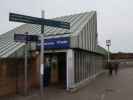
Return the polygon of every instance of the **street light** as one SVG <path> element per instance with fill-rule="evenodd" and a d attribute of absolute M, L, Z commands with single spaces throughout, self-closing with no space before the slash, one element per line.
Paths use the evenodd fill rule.
<path fill-rule="evenodd" d="M 110 50 L 109 49 L 111 48 L 109 48 L 111 45 L 111 40 L 106 40 L 106 45 L 108 48 L 108 63 L 110 60 Z"/>

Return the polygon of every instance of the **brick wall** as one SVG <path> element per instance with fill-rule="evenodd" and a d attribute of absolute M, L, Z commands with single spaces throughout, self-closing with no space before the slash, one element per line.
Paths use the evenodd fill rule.
<path fill-rule="evenodd" d="M 115 54 L 111 54 L 111 58 L 114 59 L 133 59 L 133 53 L 113 53 Z"/>
<path fill-rule="evenodd" d="M 15 95 L 17 93 L 21 94 L 24 93 L 24 59 L 22 58 L 9 58 L 5 59 L 0 59 L 0 96 L 9 95 Z M 28 87 L 29 89 L 38 87 L 39 85 L 38 81 L 39 81 L 37 66 L 37 57 L 33 57 L 30 59 L 28 59 Z"/>

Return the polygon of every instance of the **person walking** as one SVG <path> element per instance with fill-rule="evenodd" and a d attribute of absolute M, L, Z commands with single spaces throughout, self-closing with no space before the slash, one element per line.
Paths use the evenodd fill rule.
<path fill-rule="evenodd" d="M 43 81 L 44 84 L 44 87 L 48 87 L 50 80 L 50 63 L 49 58 L 46 58 L 44 69 L 44 77 L 43 75 L 44 79 L 44 83 Z"/>
<path fill-rule="evenodd" d="M 111 62 L 108 62 L 108 65 L 109 75 L 113 76 L 112 75 L 113 71 L 113 67 Z"/>
<path fill-rule="evenodd" d="M 115 62 L 114 71 L 115 71 L 115 75 L 117 75 L 118 71 L 119 63 L 117 62 Z"/>

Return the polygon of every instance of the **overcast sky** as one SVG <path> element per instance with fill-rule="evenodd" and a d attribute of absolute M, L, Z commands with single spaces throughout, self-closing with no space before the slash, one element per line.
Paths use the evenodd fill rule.
<path fill-rule="evenodd" d="M 112 42 L 111 49 L 112 52 L 116 52 L 120 51 L 123 52 L 133 52 L 133 24 L 133 0 L 0 0 L 0 33 L 4 33 L 20 25 L 21 24 L 16 23 L 13 23 L 9 22 L 9 12 L 13 12 L 23 14 L 38 17 L 42 16 L 41 15 L 41 10 L 44 9 L 46 14 L 45 13 L 46 18 L 51 18 L 59 16 L 67 15 L 77 13 L 84 12 L 88 11 L 95 10 L 97 11 L 98 27 L 99 44 L 105 47 L 105 43 L 106 39 L 111 39 Z"/>

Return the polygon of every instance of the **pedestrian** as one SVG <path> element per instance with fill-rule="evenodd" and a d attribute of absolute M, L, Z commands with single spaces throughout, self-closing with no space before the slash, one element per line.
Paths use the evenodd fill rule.
<path fill-rule="evenodd" d="M 108 65 L 109 75 L 111 75 L 112 77 L 113 67 L 111 62 L 108 62 Z"/>
<path fill-rule="evenodd" d="M 118 71 L 119 63 L 117 62 L 115 62 L 114 71 L 115 71 L 115 75 L 117 75 Z"/>
<path fill-rule="evenodd" d="M 43 75 L 44 79 L 44 87 L 48 87 L 50 80 L 50 63 L 49 58 L 46 58 L 44 69 L 44 77 Z"/>

